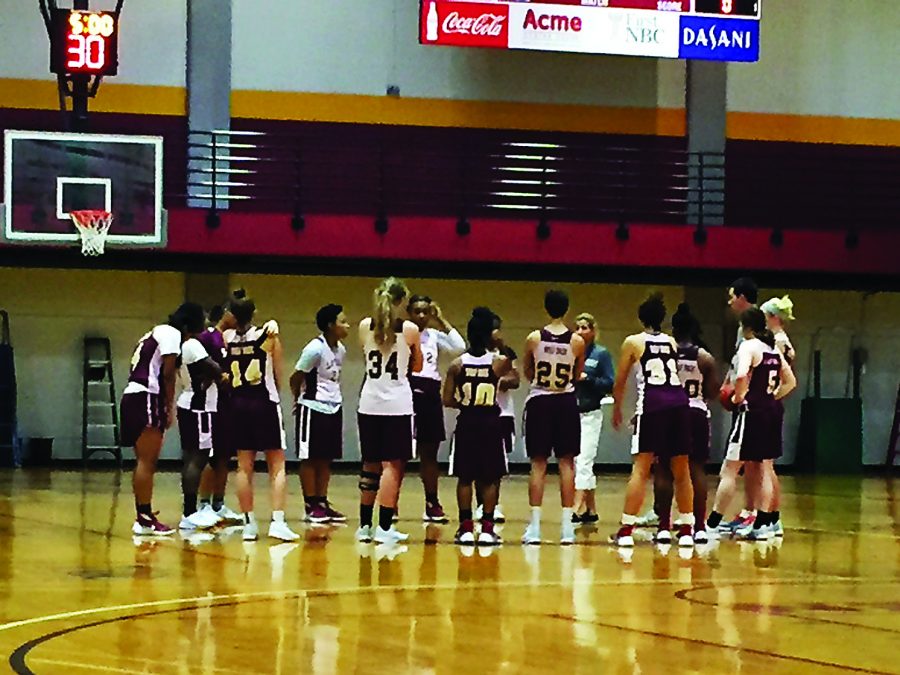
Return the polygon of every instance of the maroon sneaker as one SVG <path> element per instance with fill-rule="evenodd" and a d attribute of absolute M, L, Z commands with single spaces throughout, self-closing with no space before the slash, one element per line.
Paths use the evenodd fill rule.
<path fill-rule="evenodd" d="M 343 523 L 347 521 L 346 515 L 332 508 L 331 503 L 327 501 L 324 506 L 324 510 L 330 522 Z"/>
<path fill-rule="evenodd" d="M 692 547 L 694 544 L 694 537 L 693 526 L 689 524 L 680 524 L 677 529 L 678 541 L 679 546 L 688 547 Z"/>
<path fill-rule="evenodd" d="M 316 524 L 321 524 L 329 522 L 330 519 L 324 506 L 320 504 L 317 504 L 307 511 L 307 521 Z"/>
<path fill-rule="evenodd" d="M 472 520 L 467 520 L 461 522 L 454 538 L 454 543 L 462 545 L 474 545 L 476 541 L 475 539 L 474 524 Z"/>
<path fill-rule="evenodd" d="M 615 534 L 610 536 L 609 542 L 620 547 L 634 547 L 634 541 L 633 536 L 634 526 L 632 525 L 621 525 L 619 529 Z"/>
<path fill-rule="evenodd" d="M 133 534 L 137 536 L 164 536 L 173 534 L 176 530 L 162 523 L 157 518 L 155 513 L 151 517 L 141 516 L 139 515 L 133 525 L 132 530 Z"/>
<path fill-rule="evenodd" d="M 435 504 L 427 503 L 423 517 L 423 522 L 429 522 L 446 523 L 450 521 L 439 502 L 433 503 Z"/>

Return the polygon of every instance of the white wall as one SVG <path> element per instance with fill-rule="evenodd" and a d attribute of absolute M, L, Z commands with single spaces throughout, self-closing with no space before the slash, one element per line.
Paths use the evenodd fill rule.
<path fill-rule="evenodd" d="M 756 64 L 729 64 L 728 107 L 730 111 L 833 116 L 860 118 L 900 119 L 900 89 L 895 81 L 900 64 L 900 3 L 885 0 L 764 0 L 762 10 L 761 61 Z"/>
<path fill-rule="evenodd" d="M 183 299 L 184 275 L 176 273 L 44 270 L 0 268 L 0 307 L 10 312 L 19 383 L 19 419 L 21 436 L 54 437 L 55 457 L 74 458 L 80 454 L 82 338 L 89 333 L 111 337 L 119 392 L 125 385 L 131 353 L 138 338 L 152 325 L 163 320 Z M 896 348 L 896 336 L 900 331 L 900 293 L 887 293 L 868 296 L 855 292 L 791 291 L 798 319 L 789 330 L 798 353 L 799 391 L 787 401 L 786 461 L 794 460 L 800 401 L 806 395 L 813 348 L 823 349 L 824 396 L 843 397 L 848 376 L 851 340 L 869 351 L 869 360 L 862 387 L 865 420 L 864 461 L 880 465 L 884 460 L 900 372 L 900 352 Z M 289 371 L 303 345 L 315 335 L 314 316 L 316 309 L 327 302 L 340 302 L 355 321 L 369 312 L 370 294 L 377 280 L 363 277 L 314 277 L 271 275 L 232 275 L 231 286 L 245 285 L 257 301 L 260 319 L 274 317 L 280 322 Z M 462 329 L 473 305 L 488 304 L 503 317 L 507 342 L 519 352 L 528 333 L 542 321 L 542 295 L 550 283 L 441 280 L 407 280 L 413 291 L 430 294 L 441 302 L 449 319 Z M 637 285 L 563 284 L 572 296 L 572 312 L 591 311 L 599 319 L 599 338 L 616 356 L 623 337 L 637 330 L 636 309 L 650 288 Z M 358 459 L 354 412 L 363 371 L 361 355 L 351 339 L 344 375 L 345 414 L 345 458 Z M 705 336 L 718 357 L 722 355 L 724 292 L 692 293 L 695 312 L 704 317 Z M 598 461 L 628 463 L 628 436 L 613 434 L 607 425 Z M 721 458 L 727 421 L 720 410 L 715 409 L 713 457 Z M 686 293 L 682 286 L 663 289 L 671 312 Z M 180 456 L 177 432 L 167 436 L 164 457 Z M 525 393 L 523 389 L 515 396 L 519 415 Z M 513 460 L 525 459 L 520 443 Z M 763 290 L 761 300 L 768 299 L 775 291 Z M 289 402 L 285 401 L 286 419 L 290 419 Z"/>
<path fill-rule="evenodd" d="M 186 23 L 186 0 L 125 0 L 120 20 L 119 61 L 120 65 L 118 75 L 108 81 L 122 84 L 159 85 L 185 87 Z M 49 70 L 49 42 L 40 12 L 38 0 L 7 0 L 0 15 L 0 78 L 52 80 L 56 77 Z M 117 0 L 92 0 L 89 7 L 96 10 L 114 10 Z M 71 6 L 71 1 L 60 5 Z"/>

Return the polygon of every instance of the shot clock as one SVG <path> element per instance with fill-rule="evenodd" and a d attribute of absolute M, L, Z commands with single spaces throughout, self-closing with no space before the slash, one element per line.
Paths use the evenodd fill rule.
<path fill-rule="evenodd" d="M 117 16 L 112 12 L 58 9 L 53 12 L 51 42 L 51 71 L 61 75 L 80 74 L 100 76 L 116 75 L 118 67 L 118 27 Z"/>

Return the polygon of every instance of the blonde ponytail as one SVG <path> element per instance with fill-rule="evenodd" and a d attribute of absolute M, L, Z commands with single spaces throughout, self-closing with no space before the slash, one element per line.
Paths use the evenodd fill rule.
<path fill-rule="evenodd" d="M 395 332 L 393 324 L 393 309 L 401 303 L 408 294 L 408 290 L 404 282 L 394 277 L 390 277 L 382 281 L 374 291 L 373 302 L 372 327 L 375 341 L 379 346 L 392 345 L 395 339 Z"/>

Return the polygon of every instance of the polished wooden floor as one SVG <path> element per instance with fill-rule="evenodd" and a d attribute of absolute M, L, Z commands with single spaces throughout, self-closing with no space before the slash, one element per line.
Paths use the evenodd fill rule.
<path fill-rule="evenodd" d="M 503 505 L 511 519 L 503 529 L 507 544 L 496 550 L 462 550 L 452 544 L 454 525 L 425 527 L 413 518 L 420 515 L 419 485 L 412 479 L 404 486 L 401 526 L 412 534 L 409 547 L 392 549 L 354 543 L 354 525 L 338 528 L 304 527 L 296 523 L 300 505 L 293 478 L 292 521 L 304 534 L 299 544 L 243 543 L 238 530 L 152 542 L 132 539 L 130 477 L 113 472 L 0 472 L 0 645 L 3 667 L 21 673 L 621 673 L 900 673 L 900 502 L 898 481 L 880 478 L 784 479 L 784 510 L 788 533 L 776 546 L 727 541 L 686 554 L 642 543 L 627 557 L 604 542 L 620 509 L 625 477 L 613 476 L 600 481 L 602 521 L 598 528 L 580 532 L 576 547 L 518 545 L 527 510 L 524 477 L 511 478 L 504 486 Z M 176 520 L 179 496 L 176 474 L 158 476 L 156 505 L 170 522 Z M 351 514 L 355 511 L 355 477 L 337 476 L 332 499 Z M 558 507 L 547 507 L 544 536 L 557 536 Z M 443 483 L 444 502 L 451 504 L 452 482 Z"/>

